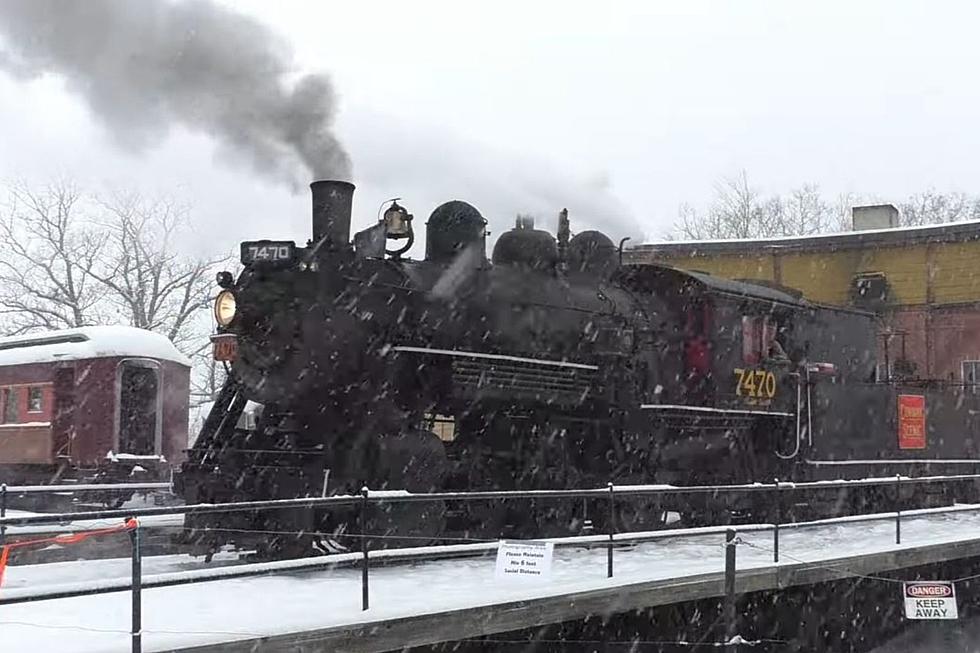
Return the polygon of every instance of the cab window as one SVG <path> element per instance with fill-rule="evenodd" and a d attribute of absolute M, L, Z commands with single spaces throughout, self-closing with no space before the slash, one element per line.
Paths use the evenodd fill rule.
<path fill-rule="evenodd" d="M 742 316 L 742 353 L 743 363 L 747 365 L 757 365 L 766 360 L 785 360 L 786 356 L 782 345 L 777 338 L 779 328 L 777 322 L 770 316 Z"/>

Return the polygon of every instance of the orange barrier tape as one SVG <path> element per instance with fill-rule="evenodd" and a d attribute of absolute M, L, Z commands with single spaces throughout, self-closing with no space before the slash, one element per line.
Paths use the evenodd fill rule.
<path fill-rule="evenodd" d="M 138 525 L 138 520 L 131 518 L 118 526 L 76 532 L 31 540 L 24 540 L 0 546 L 0 588 L 2 585 L 5 571 L 11 550 L 17 548 L 45 544 L 75 544 L 92 537 L 122 532 L 135 529 Z"/>

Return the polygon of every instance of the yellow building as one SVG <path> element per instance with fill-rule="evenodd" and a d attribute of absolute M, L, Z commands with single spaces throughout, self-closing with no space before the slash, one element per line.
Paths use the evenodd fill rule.
<path fill-rule="evenodd" d="M 735 279 L 748 280 L 794 288 L 813 302 L 850 306 L 877 312 L 882 316 L 882 342 L 878 359 L 883 363 L 886 345 L 890 364 L 901 358 L 914 364 L 912 369 L 897 369 L 893 364 L 890 371 L 919 377 L 980 383 L 980 221 L 920 227 L 876 229 L 820 236 L 758 240 L 685 241 L 645 244 L 625 251 L 624 261 L 661 263 Z M 891 206 L 869 208 L 894 212 Z"/>

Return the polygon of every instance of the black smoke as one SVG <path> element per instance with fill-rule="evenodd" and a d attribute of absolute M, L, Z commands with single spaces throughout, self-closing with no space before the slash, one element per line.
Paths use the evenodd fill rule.
<path fill-rule="evenodd" d="M 275 179 L 296 185 L 314 178 L 350 179 L 350 159 L 331 130 L 337 101 L 329 78 L 319 73 L 297 76 L 290 48 L 262 24 L 207 0 L 176 2 L 164 0 L 0 0 L 0 69 L 21 79 L 52 73 L 64 78 L 69 89 L 81 96 L 119 144 L 137 151 L 162 140 L 175 125 L 205 133 L 217 140 L 223 158 L 231 158 Z"/>

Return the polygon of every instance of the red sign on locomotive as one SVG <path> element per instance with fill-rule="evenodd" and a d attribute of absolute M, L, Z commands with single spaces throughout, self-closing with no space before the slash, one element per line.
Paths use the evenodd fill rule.
<path fill-rule="evenodd" d="M 898 395 L 898 436 L 900 449 L 922 449 L 926 448 L 925 396 L 921 395 Z"/>

